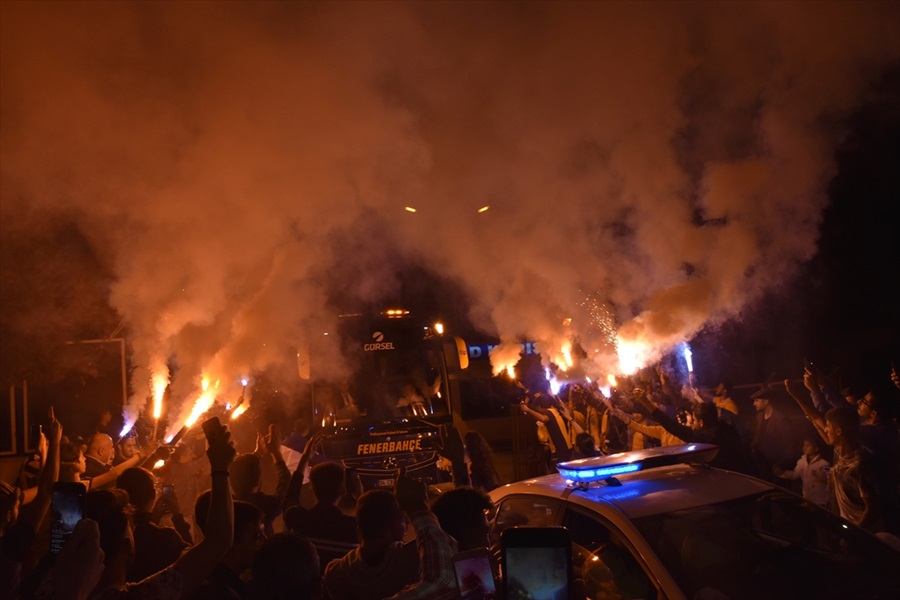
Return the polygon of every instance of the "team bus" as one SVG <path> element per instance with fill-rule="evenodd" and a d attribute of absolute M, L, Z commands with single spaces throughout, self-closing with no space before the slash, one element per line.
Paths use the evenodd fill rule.
<path fill-rule="evenodd" d="M 323 343 L 338 344 L 340 353 L 349 363 L 349 375 L 338 380 L 316 378 L 314 359 L 309 364 L 313 419 L 324 429 L 323 452 L 326 460 L 335 460 L 356 471 L 365 489 L 392 486 L 395 470 L 404 465 L 409 475 L 430 484 L 449 481 L 449 473 L 439 468 L 440 453 L 448 435 L 459 435 L 452 424 L 459 405 L 460 375 L 468 368 L 468 352 L 463 339 L 445 333 L 441 323 L 423 321 L 403 308 L 393 308 L 374 315 L 359 313 L 342 315 L 339 320 L 340 331 Z M 311 350 L 310 357 L 328 354 Z"/>

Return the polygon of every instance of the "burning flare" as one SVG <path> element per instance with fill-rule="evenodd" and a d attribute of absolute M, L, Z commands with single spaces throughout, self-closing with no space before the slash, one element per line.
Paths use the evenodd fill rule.
<path fill-rule="evenodd" d="M 619 369 L 620 373 L 628 375 L 635 373 L 638 369 L 642 368 L 651 362 L 653 354 L 653 348 L 651 344 L 641 340 L 625 340 L 620 335 L 617 339 L 617 351 L 619 362 Z"/>
<path fill-rule="evenodd" d="M 151 383 L 153 403 L 153 418 L 159 420 L 161 416 L 163 399 L 164 395 L 169 383 L 169 372 L 167 367 L 163 365 L 154 370 L 151 379 Z"/>
<path fill-rule="evenodd" d="M 201 385 L 202 392 L 195 402 L 191 412 L 185 423 L 186 428 L 194 425 L 198 419 L 211 408 L 215 400 L 217 390 L 220 382 L 218 380 L 211 390 L 208 378 L 203 378 Z"/>
<path fill-rule="evenodd" d="M 508 343 L 502 343 L 490 349 L 490 359 L 493 375 L 499 375 L 505 371 L 511 379 L 515 379 L 515 366 L 519 361 L 521 357 L 522 348 L 520 344 Z"/>
<path fill-rule="evenodd" d="M 234 420 L 239 417 L 247 411 L 249 407 L 248 403 L 245 402 L 235 407 L 233 411 L 231 412 L 230 419 Z"/>

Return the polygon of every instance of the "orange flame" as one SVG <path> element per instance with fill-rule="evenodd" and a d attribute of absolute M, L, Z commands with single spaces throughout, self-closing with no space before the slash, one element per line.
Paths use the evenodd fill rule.
<path fill-rule="evenodd" d="M 185 426 L 190 427 L 194 425 L 200 417 L 208 411 L 214 403 L 216 394 L 214 389 L 218 388 L 219 382 L 217 381 L 213 389 L 209 390 L 209 383 L 208 379 L 204 378 L 201 384 L 202 392 L 196 401 L 188 418 L 185 422 Z"/>
<path fill-rule="evenodd" d="M 162 411 L 162 403 L 164 395 L 169 383 L 169 376 L 168 369 L 164 366 L 159 370 L 154 371 L 151 378 L 151 384 L 153 392 L 153 418 L 159 421 Z"/>
<path fill-rule="evenodd" d="M 247 411 L 249 407 L 249 403 L 243 403 L 234 408 L 231 414 L 230 418 L 233 420 L 239 417 Z"/>
<path fill-rule="evenodd" d="M 641 340 L 627 341 L 620 337 L 617 337 L 617 352 L 619 360 L 619 368 L 621 373 L 626 374 L 632 374 L 650 362 L 652 357 L 653 349 L 649 343 Z"/>
<path fill-rule="evenodd" d="M 521 345 L 510 343 L 502 343 L 490 349 L 490 360 L 492 367 L 492 374 L 496 376 L 504 372 L 512 379 L 515 379 L 515 366 L 521 358 Z"/>
<path fill-rule="evenodd" d="M 562 360 L 557 362 L 560 369 L 564 371 L 568 371 L 568 369 L 574 366 L 574 363 L 571 352 L 572 348 L 572 343 L 567 341 L 562 344 L 561 348 Z"/>

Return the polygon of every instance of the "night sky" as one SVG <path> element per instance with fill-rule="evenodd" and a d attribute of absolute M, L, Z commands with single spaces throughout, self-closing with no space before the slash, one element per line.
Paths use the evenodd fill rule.
<path fill-rule="evenodd" d="M 799 374 L 804 355 L 828 369 L 880 373 L 898 353 L 898 200 L 900 196 L 900 4 L 887 2 L 589 3 L 4 2 L 0 4 L 0 230 L 2 381 L 53 379 L 65 370 L 64 341 L 125 335 L 135 371 L 130 412 L 141 409 L 152 371 L 177 361 L 172 398 L 195 396 L 202 373 L 236 386 L 240 376 L 279 365 L 290 348 L 332 329 L 339 310 L 394 301 L 418 303 L 510 345 L 525 337 L 556 353 L 573 336 L 594 352 L 586 370 L 598 376 L 617 369 L 614 336 L 642 362 L 655 361 L 685 339 L 694 342 L 705 380 L 757 381 Z"/>

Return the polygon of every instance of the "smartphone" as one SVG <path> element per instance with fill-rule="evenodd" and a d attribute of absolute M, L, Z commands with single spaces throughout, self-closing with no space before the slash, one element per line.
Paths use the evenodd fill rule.
<path fill-rule="evenodd" d="M 206 420 L 202 424 L 202 429 L 207 439 L 210 440 L 220 436 L 223 428 L 218 417 L 214 416 Z"/>
<path fill-rule="evenodd" d="M 30 433 L 29 440 L 30 444 L 29 448 L 37 449 L 39 444 L 42 431 L 42 424 L 32 424 L 30 427 Z"/>
<path fill-rule="evenodd" d="M 461 552 L 454 554 L 452 558 L 457 583 L 462 600 L 494 600 L 499 598 L 497 586 L 496 570 L 492 553 L 488 548 L 478 548 Z"/>
<path fill-rule="evenodd" d="M 513 527 L 504 530 L 501 536 L 501 564 L 506 598 L 527 598 L 566 599 L 571 595 L 571 539 L 568 530 L 562 527 Z"/>
<path fill-rule="evenodd" d="M 72 482 L 55 482 L 52 487 L 51 502 L 51 527 L 50 550 L 52 554 L 58 554 L 60 550 L 73 531 L 76 525 L 84 516 L 86 488 L 82 483 Z"/>
<path fill-rule="evenodd" d="M 171 496 L 174 492 L 174 485 L 163 485 L 162 488 L 161 492 L 163 496 Z"/>

